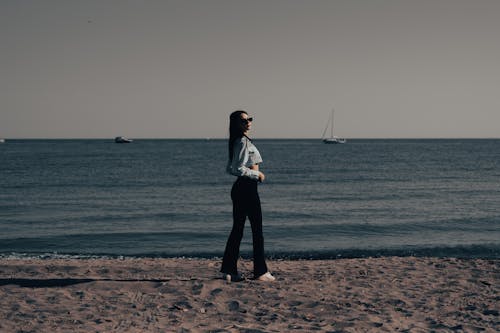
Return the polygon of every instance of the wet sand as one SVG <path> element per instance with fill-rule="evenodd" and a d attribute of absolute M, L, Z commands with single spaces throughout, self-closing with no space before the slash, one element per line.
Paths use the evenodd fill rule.
<path fill-rule="evenodd" d="M 325 260 L 269 260 L 268 265 L 278 281 L 270 283 L 251 280 L 252 263 L 247 260 L 240 261 L 240 270 L 249 279 L 238 283 L 226 283 L 219 275 L 220 261 L 211 259 L 0 259 L 0 332 L 293 332 L 500 332 L 500 260 L 419 258 L 411 257 L 386 257 L 380 258 Z"/>

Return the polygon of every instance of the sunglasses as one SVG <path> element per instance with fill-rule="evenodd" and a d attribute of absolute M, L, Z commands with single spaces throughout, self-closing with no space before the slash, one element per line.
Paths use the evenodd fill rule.
<path fill-rule="evenodd" d="M 241 119 L 242 123 L 246 124 L 253 121 L 253 117 L 250 117 L 246 119 L 243 118 Z"/>

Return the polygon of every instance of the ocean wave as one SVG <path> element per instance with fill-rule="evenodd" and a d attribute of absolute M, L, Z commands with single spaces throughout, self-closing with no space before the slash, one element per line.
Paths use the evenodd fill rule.
<path fill-rule="evenodd" d="M 267 255 L 270 260 L 328 260 L 358 258 L 387 257 L 430 257 L 449 258 L 472 259 L 500 259 L 500 245 L 496 244 L 492 244 L 486 245 L 477 245 L 446 247 L 412 247 L 412 246 L 396 248 L 360 249 L 344 249 L 317 251 L 270 251 Z M 221 259 L 221 252 L 212 251 L 214 252 L 195 252 L 183 254 L 179 253 L 172 254 L 166 253 L 146 253 L 135 255 L 131 254 L 127 255 L 113 254 L 86 254 L 70 253 L 48 252 L 12 252 L 0 253 L 0 260 L 31 259 L 77 259 L 86 260 L 109 259 L 116 259 L 120 260 L 144 258 L 190 258 Z M 251 251 L 241 251 L 241 257 L 247 259 L 251 259 L 252 255 Z"/>

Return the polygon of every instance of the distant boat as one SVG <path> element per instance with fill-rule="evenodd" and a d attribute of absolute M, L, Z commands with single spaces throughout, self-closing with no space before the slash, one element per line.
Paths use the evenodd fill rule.
<path fill-rule="evenodd" d="M 0 143 L 5 143 L 5 139 L 1 139 L 0 137 Z"/>
<path fill-rule="evenodd" d="M 134 140 L 126 138 L 122 136 L 119 136 L 115 138 L 115 143 L 130 143 Z"/>
<path fill-rule="evenodd" d="M 340 138 L 336 136 L 334 136 L 334 110 L 332 107 L 332 111 L 330 116 L 329 121 L 328 121 L 322 136 L 322 139 L 325 144 L 342 144 L 346 143 L 346 139 L 344 138 Z M 330 133 L 330 137 L 325 137 L 325 135 L 329 127 L 330 127 L 331 132 Z"/>

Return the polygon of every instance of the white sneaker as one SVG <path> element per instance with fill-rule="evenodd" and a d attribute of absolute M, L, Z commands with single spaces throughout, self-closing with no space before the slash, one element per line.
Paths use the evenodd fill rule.
<path fill-rule="evenodd" d="M 223 277 L 222 278 L 228 282 L 240 282 L 244 280 L 244 278 L 239 274 L 234 275 L 230 274 L 223 273 Z"/>
<path fill-rule="evenodd" d="M 262 275 L 257 278 L 260 282 L 261 281 L 271 282 L 276 280 L 276 278 L 268 272 L 266 272 L 266 273 Z"/>

